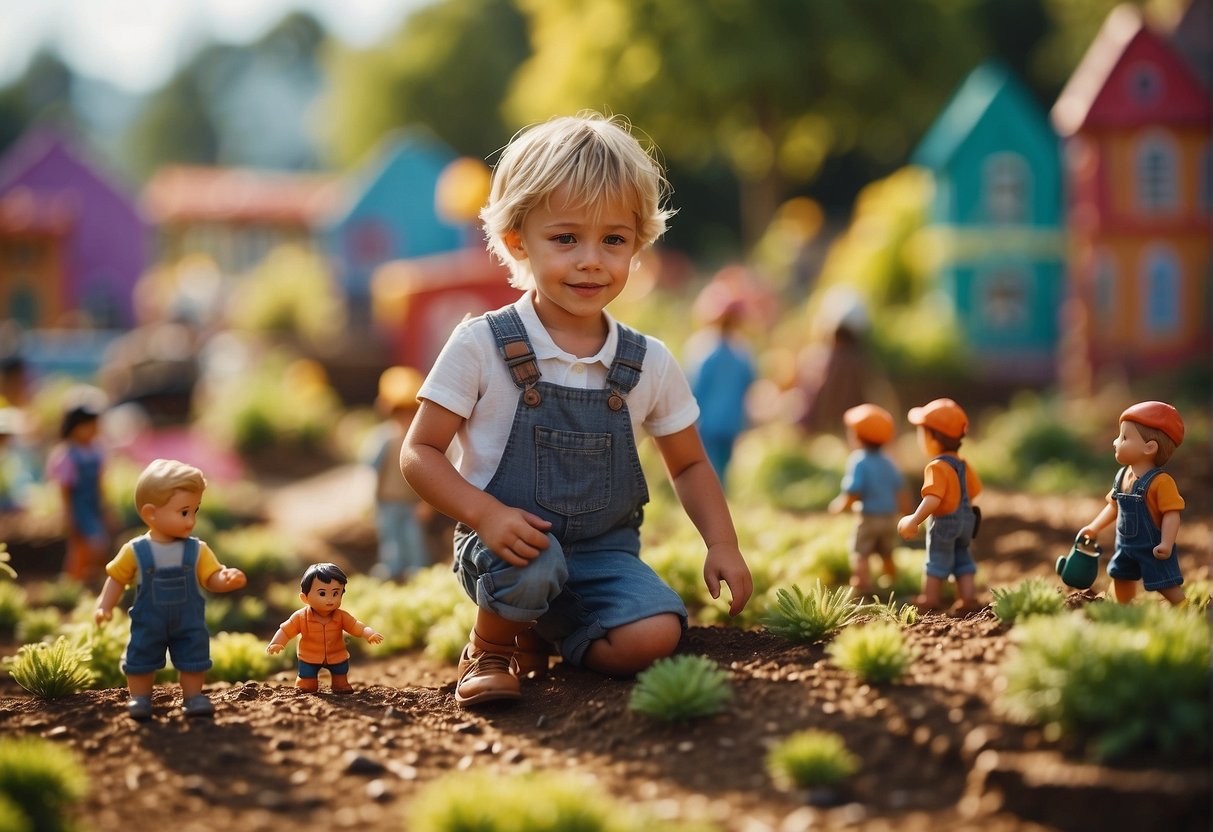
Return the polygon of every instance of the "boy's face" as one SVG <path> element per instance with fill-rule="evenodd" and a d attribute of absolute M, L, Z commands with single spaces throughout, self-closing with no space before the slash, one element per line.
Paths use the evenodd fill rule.
<path fill-rule="evenodd" d="M 1157 451 L 1157 444 L 1143 440 L 1136 424 L 1130 421 L 1121 421 L 1120 426 L 1120 433 L 1114 441 L 1114 452 L 1116 461 L 1122 465 L 1133 465 L 1153 458 Z"/>
<path fill-rule="evenodd" d="M 306 593 L 300 593 L 301 600 L 317 612 L 326 615 L 333 613 L 340 608 L 345 590 L 345 586 L 336 580 L 324 582 L 318 578 L 313 581 L 310 590 Z"/>
<path fill-rule="evenodd" d="M 553 192 L 546 204 L 542 203 L 529 212 L 519 230 L 508 232 L 504 240 L 515 258 L 528 260 L 536 283 L 535 307 L 541 321 L 550 328 L 584 326 L 587 321 L 597 325 L 603 309 L 623 291 L 630 274 L 633 257 L 638 251 L 637 218 L 631 206 L 616 202 L 586 206 L 571 206 L 568 191 L 563 187 Z"/>
<path fill-rule="evenodd" d="M 140 517 L 157 537 L 177 539 L 188 537 L 194 528 L 201 501 L 201 493 L 178 488 L 162 506 L 147 504 L 141 508 Z"/>

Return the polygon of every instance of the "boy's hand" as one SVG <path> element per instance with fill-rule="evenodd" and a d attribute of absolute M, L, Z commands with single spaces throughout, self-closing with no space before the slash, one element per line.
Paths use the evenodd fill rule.
<path fill-rule="evenodd" d="M 232 567 L 224 567 L 213 575 L 207 582 L 208 588 L 216 592 L 224 592 L 236 590 L 244 587 L 247 582 L 247 577 L 240 569 Z"/>
<path fill-rule="evenodd" d="M 370 645 L 378 645 L 384 641 L 384 636 L 377 632 L 373 632 L 365 638 Z"/>
<path fill-rule="evenodd" d="M 513 566 L 524 567 L 548 546 L 547 532 L 551 527 L 551 523 L 531 513 L 502 504 L 488 515 L 477 530 L 482 542 L 496 555 Z"/>
<path fill-rule="evenodd" d="M 745 607 L 753 591 L 752 576 L 746 563 L 736 544 L 719 544 L 709 547 L 703 571 L 705 583 L 712 598 L 717 600 L 720 596 L 721 582 L 726 583 L 730 589 L 731 599 L 729 613 L 734 616 L 738 615 Z"/>
<path fill-rule="evenodd" d="M 907 540 L 912 540 L 918 535 L 919 522 L 914 515 L 908 515 L 903 517 L 898 521 L 897 528 L 900 535 Z"/>
<path fill-rule="evenodd" d="M 279 643 L 272 642 L 266 646 L 266 653 L 269 655 L 276 655 L 282 652 L 285 646 Z"/>
<path fill-rule="evenodd" d="M 844 494 L 840 494 L 828 504 L 828 512 L 835 514 L 842 513 L 848 506 L 848 495 Z"/>
<path fill-rule="evenodd" d="M 97 607 L 94 612 L 94 620 L 97 626 L 100 626 L 112 619 L 112 610 Z"/>
<path fill-rule="evenodd" d="M 1159 560 L 1165 560 L 1171 557 L 1174 548 L 1173 544 L 1167 544 L 1161 543 L 1154 547 L 1153 552 L 1154 557 Z"/>

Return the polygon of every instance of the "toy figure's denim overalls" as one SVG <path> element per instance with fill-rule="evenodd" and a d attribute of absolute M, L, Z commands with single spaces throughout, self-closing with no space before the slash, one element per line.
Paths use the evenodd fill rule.
<path fill-rule="evenodd" d="M 541 381 L 537 362 L 518 312 L 509 308 L 486 316 L 499 350 L 521 392 L 508 439 L 500 462 L 485 491 L 510 506 L 528 511 L 551 522 L 548 548 L 523 568 L 511 566 L 487 549 L 472 530 L 460 523 L 455 532 L 455 567 L 469 596 L 480 606 L 512 621 L 537 621 L 536 632 L 557 644 L 565 659 L 579 664 L 590 644 L 615 627 L 663 613 L 675 613 L 686 623 L 686 609 L 678 595 L 640 560 L 640 526 L 648 493 L 625 400 L 640 378 L 646 347 L 644 336 L 618 324 L 618 346 L 603 389 L 576 389 Z"/>
<path fill-rule="evenodd" d="M 934 459 L 945 461 L 956 473 L 960 484 L 961 498 L 957 509 L 950 513 L 932 516 L 927 526 L 926 540 L 927 558 L 925 569 L 927 576 L 945 579 L 951 575 L 960 576 L 976 573 L 976 566 L 970 550 L 975 521 L 975 515 L 968 496 L 966 477 L 966 463 L 949 455 L 940 455 Z"/>
<path fill-rule="evenodd" d="M 1178 555 L 1174 548 L 1170 557 L 1165 560 L 1156 559 L 1152 551 L 1161 541 L 1161 530 L 1151 517 L 1146 500 L 1150 485 L 1162 469 L 1154 468 L 1138 479 L 1128 493 L 1122 490 L 1123 478 L 1128 468 L 1122 468 L 1114 478 L 1113 497 L 1117 505 L 1117 519 L 1114 555 L 1108 565 L 1108 575 L 1115 579 L 1134 581 L 1142 579 L 1145 590 L 1152 591 L 1182 585 L 1183 580 L 1178 561 Z"/>
<path fill-rule="evenodd" d="M 209 653 L 209 636 L 204 617 L 204 600 L 197 586 L 196 568 L 200 541 L 192 536 L 183 540 L 182 566 L 156 568 L 150 544 L 146 537 L 131 541 L 140 571 L 140 580 L 130 613 L 131 637 L 123 657 L 122 668 L 126 675 L 140 675 L 154 672 L 164 667 L 166 650 L 171 654 L 173 665 L 179 671 L 204 672 L 212 666 Z"/>
<path fill-rule="evenodd" d="M 101 453 L 95 449 L 82 447 L 70 442 L 67 446 L 67 452 L 75 471 L 76 478 L 69 491 L 72 516 L 77 529 L 85 537 L 94 541 L 105 539 L 105 531 L 101 507 L 100 485 Z"/>

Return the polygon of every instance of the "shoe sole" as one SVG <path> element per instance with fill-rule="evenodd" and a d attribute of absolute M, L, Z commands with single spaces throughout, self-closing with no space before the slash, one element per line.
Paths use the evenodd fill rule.
<path fill-rule="evenodd" d="M 495 701 L 517 700 L 521 698 L 521 692 L 509 691 L 487 691 L 468 697 L 462 697 L 457 690 L 454 697 L 457 704 L 462 707 L 473 706 L 490 702 Z"/>

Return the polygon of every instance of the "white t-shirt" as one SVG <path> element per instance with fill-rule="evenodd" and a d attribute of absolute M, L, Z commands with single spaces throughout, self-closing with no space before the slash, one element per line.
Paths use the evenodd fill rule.
<path fill-rule="evenodd" d="M 520 392 L 498 350 L 487 320 L 483 316 L 460 323 L 450 336 L 419 392 L 419 397 L 440 405 L 465 419 L 452 443 L 454 464 L 467 481 L 482 490 L 489 483 L 500 462 L 514 418 Z M 638 385 L 625 397 L 637 443 L 646 435 L 659 436 L 674 434 L 694 424 L 700 413 L 687 381 L 671 352 L 660 340 L 645 335 L 647 349 Z M 614 319 L 605 313 L 609 335 L 597 355 L 580 359 L 560 349 L 549 336 L 534 310 L 531 291 L 513 305 L 524 323 L 543 381 L 562 386 L 585 389 L 604 389 L 609 367 L 616 353 L 618 334 Z"/>

